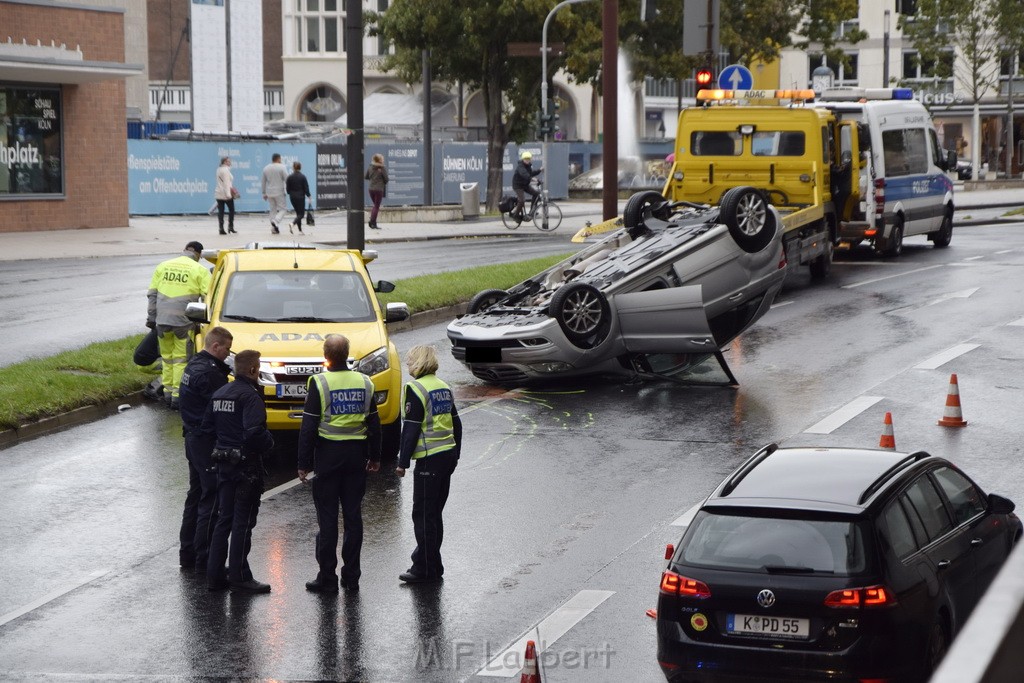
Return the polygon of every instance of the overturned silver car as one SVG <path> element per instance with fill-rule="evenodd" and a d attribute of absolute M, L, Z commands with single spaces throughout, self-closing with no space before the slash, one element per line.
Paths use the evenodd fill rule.
<path fill-rule="evenodd" d="M 511 384 L 597 372 L 612 372 L 686 379 L 687 373 L 715 359 L 725 374 L 724 384 L 736 384 L 720 350 L 767 312 L 782 285 L 786 269 L 781 240 L 781 218 L 762 192 L 749 186 L 730 189 L 717 207 L 685 202 L 671 202 L 655 191 L 639 192 L 628 200 L 622 219 L 623 227 L 580 252 L 506 291 L 497 289 L 480 292 L 470 301 L 467 312 L 446 328 L 455 359 L 464 362 L 476 377 L 492 383 Z"/>

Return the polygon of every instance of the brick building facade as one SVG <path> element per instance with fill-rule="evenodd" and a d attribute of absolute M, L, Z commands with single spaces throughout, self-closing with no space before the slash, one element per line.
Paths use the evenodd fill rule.
<path fill-rule="evenodd" d="M 2 155 L 8 160 L 0 186 L 0 232 L 127 226 L 128 222 L 127 145 L 125 130 L 125 78 L 142 73 L 142 67 L 125 64 L 124 9 L 63 2 L 40 2 L 36 0 L 0 0 L 0 95 L 0 145 L 10 150 L 30 147 L 25 131 L 47 126 L 44 118 L 53 116 L 59 130 L 48 136 L 48 146 L 37 163 L 24 153 L 19 160 L 11 150 Z M 34 92 L 37 87 L 40 92 L 53 93 L 58 104 L 34 122 L 24 124 L 24 110 L 17 110 L 16 96 Z M 49 184 L 32 181 L 47 174 Z"/>

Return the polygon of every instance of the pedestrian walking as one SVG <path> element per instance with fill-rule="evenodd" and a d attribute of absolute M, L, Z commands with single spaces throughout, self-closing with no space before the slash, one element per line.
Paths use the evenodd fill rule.
<path fill-rule="evenodd" d="M 233 336 L 225 327 L 215 326 L 206 331 L 204 348 L 190 360 L 184 371 L 179 389 L 179 409 L 182 420 L 186 459 L 188 464 L 189 482 L 179 536 L 180 540 L 179 557 L 181 568 L 206 575 L 210 540 L 216 520 L 217 475 L 211 456 L 216 437 L 212 430 L 203 431 L 203 420 L 214 392 L 228 383 L 230 368 L 225 362 L 230 352 Z"/>
<path fill-rule="evenodd" d="M 516 214 L 519 219 L 524 218 L 525 204 L 525 194 L 531 194 L 531 200 L 540 193 L 532 187 L 531 182 L 533 178 L 543 172 L 543 169 L 533 169 L 532 164 L 532 153 L 525 151 L 521 155 L 520 161 L 517 166 L 514 173 L 512 186 L 517 198 Z"/>
<path fill-rule="evenodd" d="M 210 543 L 207 571 L 208 588 L 214 592 L 228 588 L 234 591 L 252 593 L 270 593 L 271 585 L 254 580 L 247 558 L 251 548 L 251 535 L 256 523 L 264 486 L 262 455 L 273 447 L 275 441 L 267 428 L 267 416 L 261 389 L 258 384 L 260 352 L 246 349 L 235 356 L 235 380 L 213 392 L 201 429 L 215 433 L 215 446 L 211 455 L 217 469 L 217 520 Z"/>
<path fill-rule="evenodd" d="M 162 366 L 162 378 L 165 402 L 173 409 L 177 409 L 180 383 L 186 362 L 192 354 L 195 324 L 186 317 L 185 310 L 188 303 L 194 302 L 206 295 L 210 286 L 211 276 L 209 270 L 198 263 L 202 255 L 203 245 L 196 240 L 188 243 L 180 256 L 160 263 L 153 274 L 148 292 L 147 328 L 156 329 Z"/>
<path fill-rule="evenodd" d="M 299 436 L 298 453 L 298 477 L 304 484 L 312 471 L 316 474 L 311 483 L 318 524 L 315 546 L 315 556 L 319 566 L 317 577 L 306 584 L 307 591 L 333 593 L 338 591 L 337 557 L 339 501 L 344 525 L 341 553 L 341 585 L 348 591 L 358 590 L 363 529 L 361 506 L 365 492 L 367 472 L 379 471 L 381 452 L 381 426 L 374 399 L 374 386 L 369 377 L 348 369 L 349 341 L 344 335 L 332 334 L 323 343 L 326 371 L 310 377 Z"/>
<path fill-rule="evenodd" d="M 286 187 L 288 174 L 279 154 L 272 154 L 272 162 L 263 168 L 261 185 L 263 198 L 268 202 L 270 215 L 271 229 L 272 234 L 279 234 L 279 225 L 286 212 Z"/>
<path fill-rule="evenodd" d="M 369 182 L 368 191 L 373 205 L 368 226 L 373 229 L 380 229 L 377 223 L 377 219 L 382 201 L 386 194 L 386 187 L 389 181 L 388 173 L 384 163 L 384 156 L 378 153 L 372 156 L 371 163 L 364 176 Z"/>
<path fill-rule="evenodd" d="M 443 510 L 449 495 L 451 476 L 458 464 L 462 440 L 462 426 L 450 387 L 436 376 L 438 361 L 433 346 L 418 345 L 411 348 L 406 355 L 407 370 L 413 379 L 404 386 L 403 422 L 397 475 L 403 478 L 411 460 L 417 461 L 413 476 L 413 500 L 412 517 L 417 545 L 411 556 L 412 566 L 398 577 L 406 583 L 421 583 L 441 581 L 444 571 L 440 551 L 443 539 Z"/>
<path fill-rule="evenodd" d="M 231 158 L 223 157 L 216 174 L 215 198 L 217 205 L 219 229 L 219 235 L 237 232 L 234 228 L 236 190 L 233 184 L 233 175 L 231 171 Z M 224 220 L 225 209 L 228 209 L 228 229 L 225 233 Z"/>
<path fill-rule="evenodd" d="M 292 206 L 295 211 L 296 216 L 293 222 L 289 224 L 290 233 L 294 232 L 293 226 L 298 229 L 299 234 L 303 234 L 303 221 L 305 213 L 306 199 L 311 197 L 307 178 L 301 171 L 301 164 L 298 160 L 293 163 L 293 171 L 288 177 L 286 183 L 286 189 Z"/>

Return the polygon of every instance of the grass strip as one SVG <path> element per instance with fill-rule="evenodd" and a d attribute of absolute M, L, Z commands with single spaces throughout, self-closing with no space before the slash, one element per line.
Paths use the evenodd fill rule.
<path fill-rule="evenodd" d="M 63 352 L 51 357 L 29 360 L 0 368 L 0 430 L 10 429 L 78 408 L 120 398 L 142 389 L 155 375 L 151 369 L 135 367 L 131 359 L 142 334 L 116 340 L 94 343 L 79 349 Z M 405 301 L 413 313 L 465 302 L 482 289 L 511 287 L 569 256 L 572 252 L 511 263 L 486 265 L 463 270 L 414 277 L 395 281 L 396 291 L 379 297 L 385 302 Z"/>

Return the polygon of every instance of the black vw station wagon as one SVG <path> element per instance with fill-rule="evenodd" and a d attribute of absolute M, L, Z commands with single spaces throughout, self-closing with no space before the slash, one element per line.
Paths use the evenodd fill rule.
<path fill-rule="evenodd" d="M 750 457 L 702 503 L 675 550 L 668 546 L 669 564 L 661 579 L 657 618 L 658 660 L 669 681 L 823 681 L 926 681 L 1020 537 L 1023 529 L 1010 500 L 995 494 L 987 495 L 950 461 L 929 454 L 846 448 L 781 448 L 771 443 Z"/>

